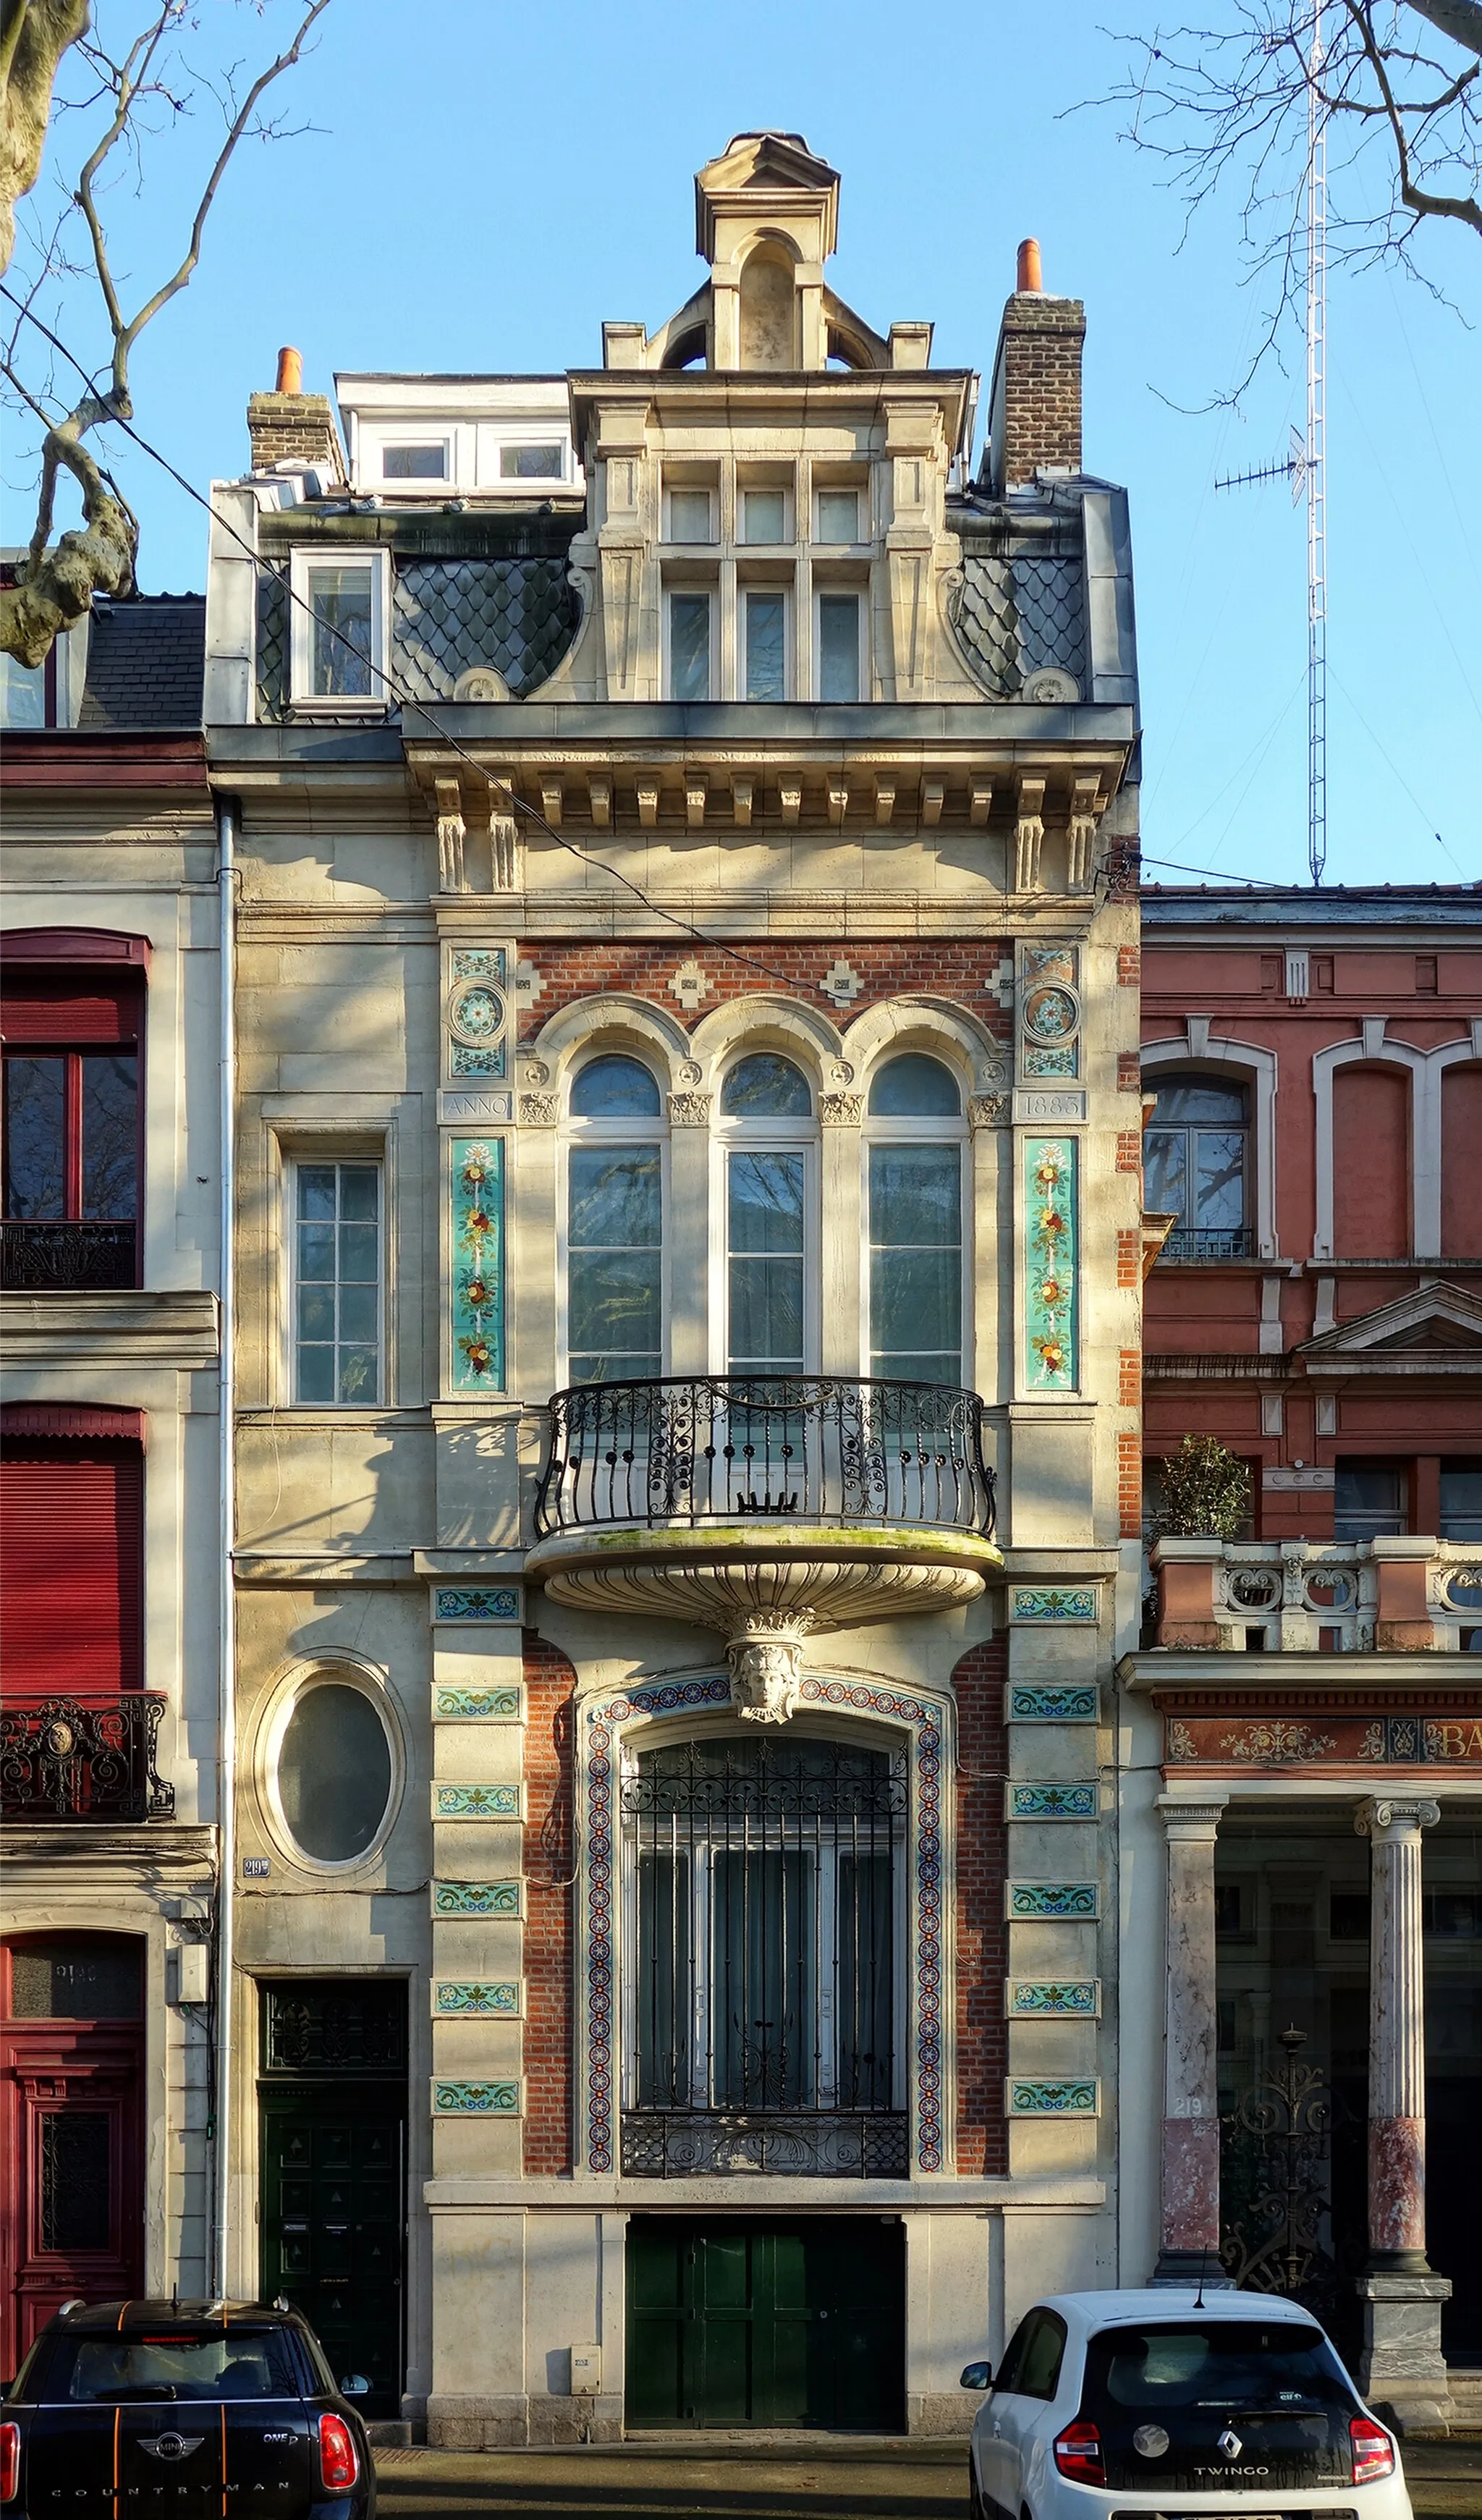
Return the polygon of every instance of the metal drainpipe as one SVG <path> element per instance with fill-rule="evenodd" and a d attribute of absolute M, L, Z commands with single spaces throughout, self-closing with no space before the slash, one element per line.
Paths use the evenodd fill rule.
<path fill-rule="evenodd" d="M 219 799 L 216 812 L 218 858 L 220 1224 L 219 1229 L 220 1357 L 218 1379 L 219 1429 L 219 1625 L 217 1805 L 219 1869 L 217 1890 L 214 2141 L 213 2145 L 210 2287 L 213 2298 L 227 2299 L 231 2186 L 235 1852 L 236 1704 L 235 1676 L 236 1632 L 233 1555 L 235 1533 L 235 804 Z"/>

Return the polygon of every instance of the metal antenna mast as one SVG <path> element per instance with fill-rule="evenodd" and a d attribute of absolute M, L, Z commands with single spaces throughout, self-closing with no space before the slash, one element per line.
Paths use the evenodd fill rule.
<path fill-rule="evenodd" d="M 1293 503 L 1305 492 L 1307 518 L 1308 665 L 1308 857 L 1312 882 L 1321 885 L 1326 858 L 1326 604 L 1325 581 L 1325 112 L 1319 89 L 1324 54 L 1323 31 L 1324 0 L 1315 0 L 1307 77 L 1308 144 L 1306 182 L 1306 439 L 1291 428 L 1287 460 L 1216 480 L 1217 491 L 1281 478 L 1290 479 Z"/>

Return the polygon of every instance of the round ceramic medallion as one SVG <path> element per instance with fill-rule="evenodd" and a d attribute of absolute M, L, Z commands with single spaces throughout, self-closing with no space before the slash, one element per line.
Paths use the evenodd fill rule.
<path fill-rule="evenodd" d="M 502 1029 L 505 1018 L 503 1001 L 493 989 L 483 984 L 472 984 L 455 993 L 450 1009 L 450 1023 L 455 1033 L 468 1042 L 481 1044 L 492 1040 Z"/>
<path fill-rule="evenodd" d="M 1025 1031 L 1037 1040 L 1049 1042 L 1066 1039 L 1076 1031 L 1079 1021 L 1079 1010 L 1075 997 L 1068 988 L 1052 983 L 1031 990 L 1024 1006 L 1022 1018 Z"/>

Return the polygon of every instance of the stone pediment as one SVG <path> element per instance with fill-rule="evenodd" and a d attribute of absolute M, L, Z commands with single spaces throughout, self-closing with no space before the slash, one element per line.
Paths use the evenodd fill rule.
<path fill-rule="evenodd" d="M 1442 1370 L 1482 1367 L 1482 1300 L 1459 1286 L 1432 1282 L 1400 1298 L 1301 1343 L 1297 1351 L 1310 1372 Z"/>

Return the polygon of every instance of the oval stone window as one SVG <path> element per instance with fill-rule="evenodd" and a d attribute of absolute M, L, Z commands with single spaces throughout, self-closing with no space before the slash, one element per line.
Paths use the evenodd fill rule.
<path fill-rule="evenodd" d="M 284 1733 L 277 1763 L 278 1792 L 284 1819 L 295 1843 L 311 1861 L 334 1865 L 352 1861 L 374 1843 L 385 1818 L 392 1782 L 391 1751 L 385 1728 L 371 1698 L 360 1689 L 342 1684 L 327 1684 L 308 1688 L 295 1704 Z"/>

